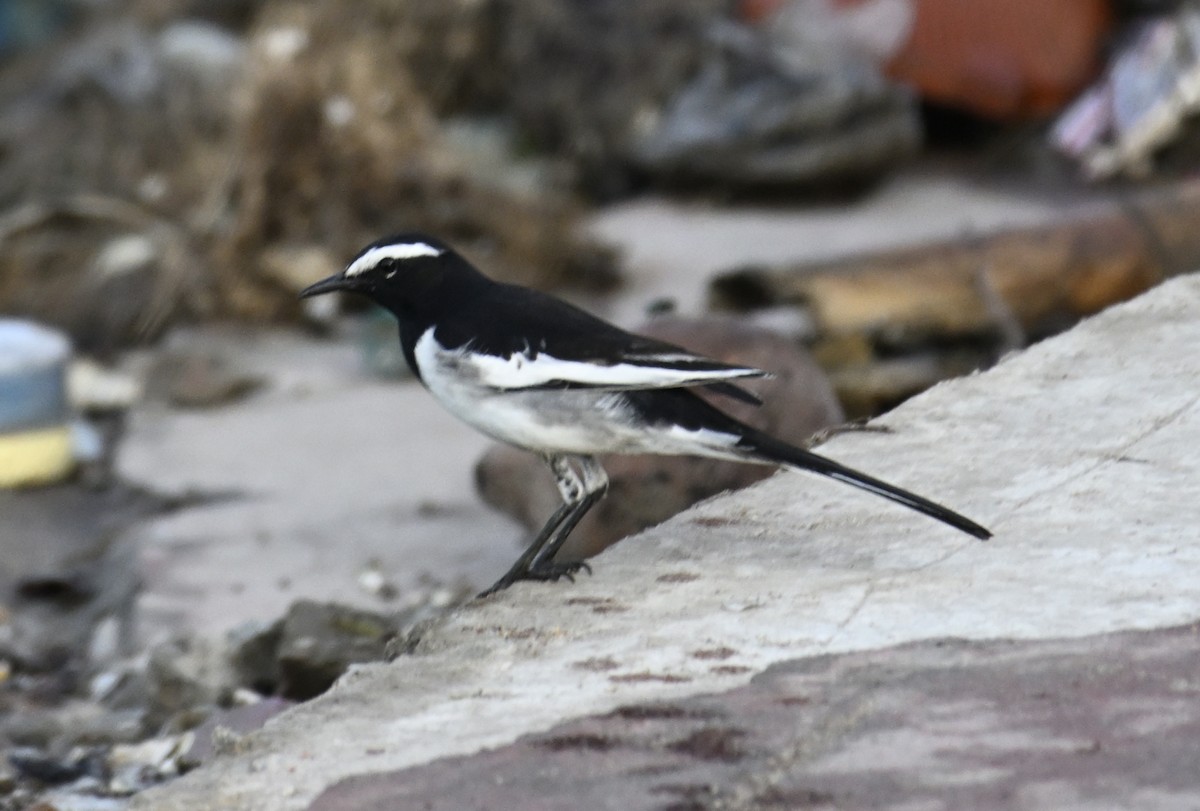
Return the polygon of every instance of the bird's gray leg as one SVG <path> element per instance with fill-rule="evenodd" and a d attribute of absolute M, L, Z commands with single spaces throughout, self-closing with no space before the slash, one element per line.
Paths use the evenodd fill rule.
<path fill-rule="evenodd" d="M 572 515 L 585 501 L 587 493 L 584 479 L 573 470 L 570 464 L 570 457 L 562 455 L 543 456 L 556 478 L 556 482 L 564 503 L 560 505 L 512 567 L 495 584 L 477 596 L 484 597 L 506 588 L 521 579 L 549 579 L 531 573 L 534 561 L 543 558 L 540 554 L 555 535 L 556 530 L 570 520 Z M 586 463 L 580 462 L 585 471 L 589 469 Z M 573 528 L 578 518 L 569 524 Z"/>
<path fill-rule="evenodd" d="M 562 521 L 556 528 L 552 537 L 535 556 L 530 566 L 531 571 L 538 573 L 539 578 L 554 579 L 560 576 L 569 577 L 581 569 L 587 569 L 590 573 L 590 568 L 585 561 L 574 561 L 563 563 L 553 563 L 554 559 L 558 551 L 579 522 L 586 514 L 606 493 L 609 481 L 606 473 L 594 456 L 580 456 L 576 458 L 582 479 L 583 494 L 575 508 Z"/>

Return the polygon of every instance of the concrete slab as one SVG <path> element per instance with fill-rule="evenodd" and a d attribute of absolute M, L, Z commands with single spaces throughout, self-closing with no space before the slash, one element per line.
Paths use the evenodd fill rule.
<path fill-rule="evenodd" d="M 1043 642 L 970 642 L 941 640 L 861 653 L 816 657 L 775 664 L 745 686 L 715 695 L 621 706 L 612 712 L 559 725 L 505 747 L 394 772 L 350 777 L 318 796 L 309 811 L 461 811 L 465 809 L 620 809 L 624 811 L 675 809 L 1012 809 L 1189 809 L 1200 807 L 1200 683 L 1194 678 L 1200 659 L 1200 625 Z M 719 668 L 724 649 L 697 651 Z"/>
<path fill-rule="evenodd" d="M 944 501 L 994 529 L 997 538 L 983 544 L 849 488 L 785 472 L 743 493 L 715 499 L 597 557 L 595 575 L 575 584 L 525 584 L 461 610 L 427 633 L 414 655 L 353 671 L 327 695 L 283 715 L 231 748 L 237 753 L 133 801 L 133 809 L 305 809 L 325 788 L 352 775 L 395 770 L 501 745 L 573 718 L 612 711 L 619 706 L 731 689 L 772 664 L 807 656 L 869 650 L 925 639 L 1042 639 L 1171 626 L 1200 619 L 1200 591 L 1193 586 L 1200 557 L 1200 459 L 1190 451 L 1200 442 L 1200 355 L 1189 350 L 1200 343 L 1200 277 L 1181 278 L 975 376 L 943 384 L 881 419 L 894 432 L 844 435 L 824 447 L 829 455 Z M 697 651 L 727 650 L 719 668 Z"/>

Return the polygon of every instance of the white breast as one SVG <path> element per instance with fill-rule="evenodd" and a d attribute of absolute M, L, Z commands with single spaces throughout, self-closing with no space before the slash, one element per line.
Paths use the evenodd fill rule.
<path fill-rule="evenodd" d="M 430 328 L 417 340 L 414 356 L 427 389 L 449 412 L 478 430 L 498 440 L 524 448 L 569 453 L 595 453 L 615 442 L 614 428 L 621 425 L 619 399 L 611 393 L 584 391 L 533 391 L 507 392 L 487 384 L 475 359 L 460 350 L 443 348 L 434 337 L 434 329 Z"/>

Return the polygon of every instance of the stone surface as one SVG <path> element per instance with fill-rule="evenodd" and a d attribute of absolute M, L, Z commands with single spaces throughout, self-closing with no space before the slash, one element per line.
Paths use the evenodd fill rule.
<path fill-rule="evenodd" d="M 764 401 L 760 407 L 696 390 L 720 409 L 787 442 L 802 445 L 820 430 L 839 424 L 844 418 L 828 378 L 807 352 L 797 344 L 767 330 L 727 317 L 687 318 L 660 315 L 634 331 L 716 359 L 771 371 L 773 378 L 741 380 L 738 384 Z M 610 478 L 609 492 L 572 533 L 559 556 L 563 560 L 591 557 L 622 538 L 663 521 L 695 503 L 727 490 L 735 490 L 771 475 L 773 468 L 691 457 L 607 455 L 600 459 Z M 560 503 L 559 492 L 545 463 L 533 454 L 497 444 L 481 459 L 476 468 L 476 484 L 484 500 L 536 532 Z"/>
<path fill-rule="evenodd" d="M 1200 343 L 1200 278 L 1185 276 L 1021 353 L 983 374 L 942 384 L 886 416 L 891 433 L 842 435 L 822 448 L 828 455 L 939 499 L 988 525 L 997 535 L 989 544 L 972 541 L 924 518 L 844 487 L 785 472 L 743 492 L 711 501 L 597 557 L 594 576 L 573 584 L 520 584 L 489 600 L 473 603 L 428 630 L 411 657 L 355 669 L 326 694 L 279 717 L 243 740 L 238 752 L 134 800 L 137 809 L 305 809 L 330 785 L 357 774 L 392 771 L 502 745 L 570 720 L 650 701 L 672 700 L 743 686 L 757 670 L 801 657 L 841 654 L 951 636 L 966 640 L 1063 638 L 1184 624 L 1200 619 L 1200 600 L 1192 574 L 1200 563 L 1200 461 L 1187 450 L 1200 441 L 1200 398 L 1191 382 L 1200 377 L 1200 356 L 1179 349 Z M 1049 808 L 1073 787 L 1055 783 L 1030 803 Z M 719 664 L 694 652 L 722 650 Z M 888 683 L 886 667 L 875 683 Z"/>
<path fill-rule="evenodd" d="M 794 660 L 774 665 L 743 687 L 704 697 L 623 705 L 612 712 L 555 726 L 505 747 L 395 772 L 348 778 L 317 797 L 309 811 L 450 811 L 493 808 L 580 809 L 900 809 L 1184 809 L 1200 805 L 1200 680 L 1200 625 L 1039 643 L 939 640 L 868 652 Z M 718 670 L 735 654 L 727 648 L 706 648 L 690 654 Z"/>

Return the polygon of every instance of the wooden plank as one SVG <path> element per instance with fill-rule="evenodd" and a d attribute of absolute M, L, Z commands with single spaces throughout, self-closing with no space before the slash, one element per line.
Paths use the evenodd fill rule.
<path fill-rule="evenodd" d="M 1082 318 L 1145 291 L 1170 276 L 1200 267 L 1200 182 L 1193 181 L 1150 193 L 1126 203 L 1109 203 L 1077 220 L 1038 227 L 1013 230 L 981 238 L 964 238 L 831 261 L 743 268 L 718 276 L 710 287 L 710 303 L 715 309 L 747 310 L 765 306 L 789 305 L 802 307 L 812 315 L 821 338 L 860 334 L 902 342 L 986 335 L 1004 331 L 1007 321 L 1017 325 L 1027 337 L 1035 338 L 1058 332 Z"/>

